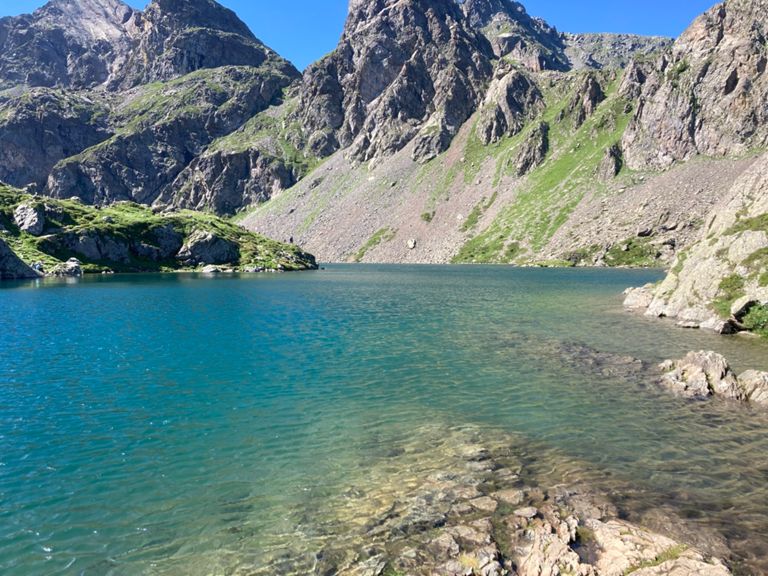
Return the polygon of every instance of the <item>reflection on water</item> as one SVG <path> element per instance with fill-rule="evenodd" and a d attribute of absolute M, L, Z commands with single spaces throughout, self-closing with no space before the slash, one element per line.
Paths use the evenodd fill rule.
<path fill-rule="evenodd" d="M 768 415 L 726 402 L 691 403 L 665 394 L 653 385 L 653 364 L 696 348 L 722 351 L 738 369 L 768 368 L 768 347 L 764 342 L 722 338 L 623 313 L 619 296 L 624 287 L 657 279 L 658 273 L 596 270 L 517 270 L 504 268 L 335 266 L 324 272 L 275 276 L 207 279 L 184 275 L 100 278 L 76 283 L 5 284 L 0 297 L 0 572 L 16 574 L 228 574 L 259 569 L 280 570 L 279 558 L 306 558 L 309 571 L 319 549 L 348 533 L 403 488 L 446 466 L 452 448 L 469 433 L 513 445 L 533 483 L 590 482 L 613 493 L 628 516 L 652 523 L 654 511 L 670 507 L 691 523 L 723 532 L 748 572 L 768 571 Z"/>

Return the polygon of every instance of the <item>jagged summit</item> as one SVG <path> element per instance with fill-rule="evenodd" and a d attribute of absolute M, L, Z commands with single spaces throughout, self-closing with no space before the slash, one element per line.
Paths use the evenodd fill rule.
<path fill-rule="evenodd" d="M 148 20 L 158 23 L 162 22 L 169 26 L 172 21 L 175 26 L 180 26 L 190 28 L 197 27 L 213 29 L 240 35 L 247 38 L 255 39 L 252 32 L 236 13 L 213 0 L 152 0 L 145 10 L 144 15 Z"/>
<path fill-rule="evenodd" d="M 299 77 L 296 69 L 259 41 L 235 13 L 212 0 L 153 0 L 143 13 L 132 8 L 120 0 L 53 0 L 32 14 L 0 19 L 0 88 L 18 85 L 75 88 L 81 89 L 104 86 L 111 90 L 127 88 L 157 80 L 168 80 L 199 69 L 231 65 L 259 66 L 270 59 L 275 68 L 292 77 Z"/>
<path fill-rule="evenodd" d="M 531 70 L 569 70 L 569 61 L 565 54 L 565 45 L 563 39 L 556 29 L 540 19 L 531 17 L 522 4 L 509 0 L 464 0 L 461 4 L 463 11 L 472 27 L 483 32 L 493 46 L 497 57 L 508 57 L 518 61 Z"/>
<path fill-rule="evenodd" d="M 135 11 L 120 0 L 53 0 L 32 14 L 0 19 L 0 88 L 18 84 L 28 84 L 34 86 L 70 86 L 78 88 L 90 87 L 106 82 L 120 66 L 135 34 Z"/>

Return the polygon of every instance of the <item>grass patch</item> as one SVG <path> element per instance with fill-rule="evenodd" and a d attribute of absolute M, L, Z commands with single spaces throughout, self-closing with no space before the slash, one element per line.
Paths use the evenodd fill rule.
<path fill-rule="evenodd" d="M 76 200 L 39 199 L 7 186 L 0 186 L 0 219 L 8 232 L 2 237 L 26 263 L 43 262 L 47 269 L 72 257 L 81 261 L 85 272 L 100 272 L 106 270 L 121 272 L 162 272 L 188 269 L 173 257 L 155 260 L 141 256 L 140 245 L 158 248 L 158 233 L 169 230 L 183 242 L 197 231 L 211 232 L 220 238 L 236 244 L 239 249 L 239 260 L 230 263 L 233 267 L 296 270 L 314 266 L 313 259 L 300 251 L 298 247 L 281 243 L 248 231 L 234 223 L 207 213 L 184 211 L 166 214 L 155 214 L 149 207 L 128 202 L 122 202 L 102 208 L 82 204 Z M 46 226 L 41 237 L 36 237 L 18 229 L 13 222 L 13 211 L 20 203 L 37 203 L 46 207 Z M 86 239 L 92 244 L 109 244 L 119 248 L 123 255 L 119 261 L 95 259 L 71 248 L 80 239 Z"/>
<path fill-rule="evenodd" d="M 605 259 L 610 266 L 637 267 L 645 267 L 652 266 L 656 263 L 658 252 L 655 246 L 651 245 L 649 239 L 631 238 L 623 242 L 612 246 L 608 252 Z"/>
<path fill-rule="evenodd" d="M 435 211 L 430 211 L 432 212 L 425 212 L 421 214 L 421 220 L 427 223 L 431 223 L 435 215 Z"/>
<path fill-rule="evenodd" d="M 753 307 L 745 317 L 743 323 L 748 330 L 760 335 L 765 338 L 768 338 L 768 305 L 758 305 Z"/>
<path fill-rule="evenodd" d="M 744 289 L 745 287 L 745 279 L 741 276 L 737 274 L 733 274 L 722 279 L 718 287 L 718 297 L 713 303 L 714 309 L 724 318 L 730 317 L 731 313 L 731 308 L 734 302 L 745 295 Z"/>
<path fill-rule="evenodd" d="M 361 262 L 369 250 L 370 251 L 382 243 L 391 241 L 396 236 L 396 231 L 391 228 L 382 228 L 373 234 L 368 240 L 353 257 L 353 261 L 357 263 Z"/>
<path fill-rule="evenodd" d="M 666 562 L 679 559 L 681 555 L 687 551 L 688 547 L 684 545 L 677 545 L 662 553 L 652 560 L 645 561 L 629 568 L 624 571 L 624 576 L 628 576 L 638 571 L 643 569 L 657 567 Z"/>
<path fill-rule="evenodd" d="M 590 117 L 575 132 L 572 125 L 563 115 L 563 111 L 573 97 L 573 92 L 563 93 L 560 89 L 543 87 L 546 109 L 519 134 L 498 143 L 499 150 L 487 152 L 497 157 L 497 184 L 504 175 L 513 175 L 519 148 L 531 131 L 543 121 L 550 125 L 549 135 L 550 151 L 544 163 L 532 171 L 520 186 L 515 201 L 501 211 L 493 223 L 485 230 L 467 242 L 454 260 L 458 262 L 477 262 L 500 263 L 507 259 L 503 251 L 509 240 L 528 245 L 533 252 L 542 249 L 568 219 L 587 191 L 600 194 L 606 185 L 596 181 L 595 174 L 608 147 L 621 139 L 631 116 L 627 101 L 617 95 L 618 80 L 614 80 L 606 90 L 607 97 Z"/>

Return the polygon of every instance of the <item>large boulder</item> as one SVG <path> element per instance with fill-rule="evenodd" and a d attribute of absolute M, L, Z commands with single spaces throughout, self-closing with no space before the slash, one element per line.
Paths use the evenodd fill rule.
<path fill-rule="evenodd" d="M 661 380 L 663 385 L 685 396 L 703 398 L 716 395 L 742 400 L 746 399 L 736 376 L 723 356 L 714 352 L 699 351 L 690 353 L 680 360 L 674 361 L 666 361 L 660 367 L 665 373 Z"/>
<path fill-rule="evenodd" d="M 22 203 L 14 210 L 14 220 L 19 229 L 35 236 L 41 235 L 45 226 L 45 211 L 42 206 L 31 203 Z"/>
<path fill-rule="evenodd" d="M 240 256 L 238 245 L 209 231 L 195 231 L 187 240 L 178 254 L 177 259 L 186 265 L 194 266 L 201 265 L 233 264 L 237 262 Z"/>
<path fill-rule="evenodd" d="M 0 239 L 0 280 L 8 280 L 33 279 L 42 276 L 26 264 L 17 256 L 4 240 Z"/>
<path fill-rule="evenodd" d="M 717 396 L 747 402 L 762 407 L 768 407 L 768 372 L 749 370 L 737 377 L 724 357 L 714 352 L 691 352 L 681 360 L 668 360 L 659 366 L 664 373 L 660 381 L 662 385 L 684 396 L 702 398 Z"/>

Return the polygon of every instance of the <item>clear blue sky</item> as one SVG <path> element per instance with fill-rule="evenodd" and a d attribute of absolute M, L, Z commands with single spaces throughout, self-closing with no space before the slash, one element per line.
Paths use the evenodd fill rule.
<path fill-rule="evenodd" d="M 222 4 L 236 11 L 260 39 L 291 61 L 300 69 L 332 50 L 338 41 L 346 14 L 347 0 L 219 0 Z M 575 32 L 620 32 L 672 36 L 678 36 L 696 16 L 714 4 L 716 0 L 646 0 L 642 2 L 620 2 L 616 0 L 522 0 L 530 14 L 542 17 L 562 31 Z M 0 16 L 14 15 L 31 11 L 44 4 L 46 0 L 0 0 Z M 129 4 L 142 9 L 146 4 L 146 0 L 128 0 Z"/>

